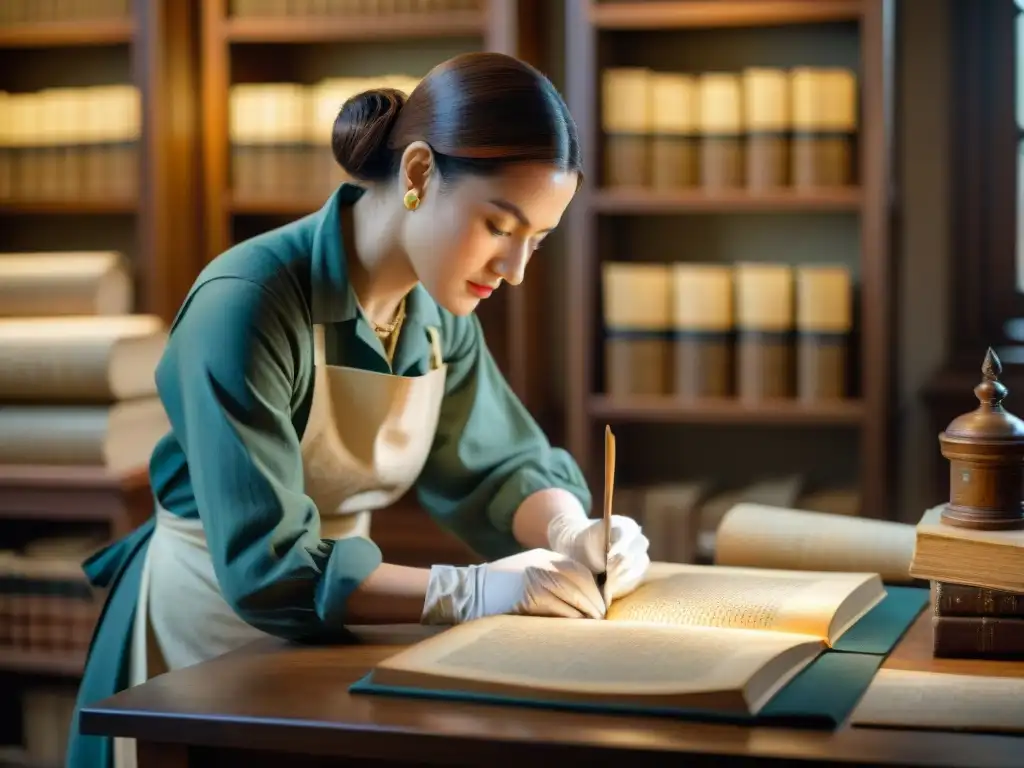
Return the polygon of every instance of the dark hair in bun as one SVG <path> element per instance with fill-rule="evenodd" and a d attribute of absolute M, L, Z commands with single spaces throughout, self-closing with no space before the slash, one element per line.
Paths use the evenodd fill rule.
<path fill-rule="evenodd" d="M 388 138 L 407 99 L 405 94 L 395 89 L 381 88 L 366 91 L 349 98 L 342 107 L 333 125 L 331 145 L 334 158 L 343 169 L 355 179 L 370 181 L 387 179 L 393 171 L 394 152 L 386 146 Z"/>
<path fill-rule="evenodd" d="M 454 57 L 432 69 L 408 97 L 399 90 L 384 88 L 367 91 L 346 100 L 333 126 L 332 148 L 335 159 L 354 179 L 365 181 L 387 181 L 396 173 L 401 154 L 409 144 L 424 140 L 432 149 L 439 174 L 448 181 L 461 174 L 494 174 L 510 163 L 541 162 L 581 174 L 582 162 L 576 126 L 563 99 L 549 79 L 531 66 L 511 56 L 497 53 L 470 53 Z"/>

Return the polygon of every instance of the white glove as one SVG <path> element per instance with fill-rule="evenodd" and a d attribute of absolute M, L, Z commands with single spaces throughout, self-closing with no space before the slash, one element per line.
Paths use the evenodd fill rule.
<path fill-rule="evenodd" d="M 629 517 L 616 515 L 611 516 L 610 548 L 607 555 L 607 571 L 606 562 L 603 520 L 588 518 L 576 512 L 567 512 L 556 517 L 549 523 L 548 536 L 550 548 L 585 566 L 594 574 L 606 573 L 604 593 L 609 602 L 630 593 L 640 585 L 650 564 L 648 552 L 649 542 L 636 521 Z"/>
<path fill-rule="evenodd" d="M 492 615 L 509 614 L 555 617 L 602 619 L 605 614 L 605 605 L 592 573 L 580 564 L 548 550 L 535 549 L 489 563 L 460 567 L 437 564 L 431 568 L 421 624 L 457 624 Z"/>

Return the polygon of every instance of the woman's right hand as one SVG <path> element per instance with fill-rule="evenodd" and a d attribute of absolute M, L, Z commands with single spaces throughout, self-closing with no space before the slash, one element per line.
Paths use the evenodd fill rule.
<path fill-rule="evenodd" d="M 599 619 L 605 616 L 606 607 L 593 573 L 584 566 L 567 557 L 545 549 L 534 549 L 489 563 L 461 567 L 442 565 L 432 566 L 421 621 L 425 624 L 457 624 L 490 615 L 513 614 L 554 617 Z"/>

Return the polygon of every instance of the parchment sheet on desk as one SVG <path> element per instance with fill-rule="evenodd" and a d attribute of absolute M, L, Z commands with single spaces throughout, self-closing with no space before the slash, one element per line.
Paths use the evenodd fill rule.
<path fill-rule="evenodd" d="M 882 668 L 879 672 L 851 716 L 853 726 L 927 729 L 932 730 L 956 730 L 983 733 L 1024 733 L 1024 677 L 990 677 Z M 1022 745 L 1022 762 L 1024 762 L 1024 745 Z"/>

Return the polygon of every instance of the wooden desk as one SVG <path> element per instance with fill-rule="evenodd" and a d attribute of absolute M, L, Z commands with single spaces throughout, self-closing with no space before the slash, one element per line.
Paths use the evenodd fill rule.
<path fill-rule="evenodd" d="M 180 768 L 184 766 L 243 765 L 249 768 L 284 764 L 290 768 L 335 765 L 350 759 L 378 765 L 601 765 L 630 766 L 686 759 L 686 765 L 780 765 L 786 761 L 807 765 L 934 766 L 974 768 L 1024 766 L 1024 737 L 846 728 L 831 732 L 699 724 L 668 719 L 616 717 L 347 694 L 347 688 L 377 661 L 424 632 L 418 628 L 378 630 L 380 643 L 356 647 L 308 648 L 268 640 L 200 665 L 164 675 L 88 708 L 82 714 L 82 728 L 89 733 L 138 738 L 140 768 Z M 887 662 L 890 667 L 1024 676 L 1024 664 L 931 660 L 929 616 L 923 614 Z"/>

